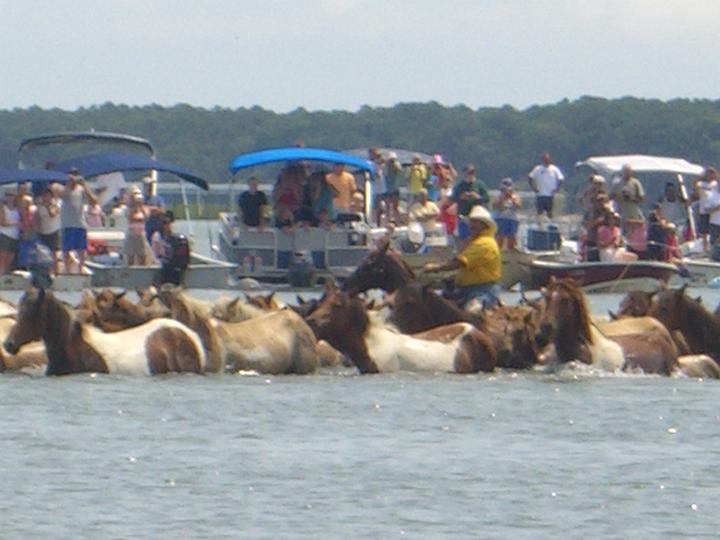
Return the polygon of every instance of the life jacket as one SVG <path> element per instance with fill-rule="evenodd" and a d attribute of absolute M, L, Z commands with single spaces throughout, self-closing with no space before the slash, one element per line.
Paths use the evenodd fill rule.
<path fill-rule="evenodd" d="M 167 257 L 167 265 L 180 268 L 187 268 L 190 262 L 190 247 L 189 242 L 186 236 L 182 234 L 173 234 L 168 238 L 167 243 L 169 249 L 169 253 Z"/>

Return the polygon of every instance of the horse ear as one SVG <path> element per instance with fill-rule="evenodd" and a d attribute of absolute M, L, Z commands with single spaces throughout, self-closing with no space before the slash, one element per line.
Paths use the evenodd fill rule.
<path fill-rule="evenodd" d="M 296 296 L 296 302 L 300 305 L 304 305 L 306 302 L 302 296 L 298 294 Z"/>
<path fill-rule="evenodd" d="M 335 292 L 336 290 L 336 286 L 333 280 L 329 279 L 325 281 L 325 294 L 331 294 Z"/>
<path fill-rule="evenodd" d="M 271 293 L 265 298 L 267 303 L 270 304 L 273 302 L 276 292 L 274 291 Z"/>
<path fill-rule="evenodd" d="M 372 299 L 367 303 L 366 308 L 366 309 L 370 310 L 374 310 L 375 308 L 375 299 Z"/>
<path fill-rule="evenodd" d="M 524 322 L 526 326 L 532 322 L 532 312 L 528 312 L 524 317 Z"/>
<path fill-rule="evenodd" d="M 228 307 L 230 307 L 234 308 L 238 303 L 240 299 L 240 297 L 238 294 L 233 300 L 228 303 Z"/>
<path fill-rule="evenodd" d="M 695 300 L 698 304 L 702 305 L 702 298 L 701 296 L 697 296 L 695 299 Z"/>
<path fill-rule="evenodd" d="M 123 290 L 123 291 L 116 295 L 115 296 L 115 301 L 122 299 L 126 294 L 127 292 L 127 290 Z"/>
<path fill-rule="evenodd" d="M 528 305 L 529 303 L 529 301 L 525 293 L 525 291 L 522 291 L 521 294 L 520 299 L 518 303 L 520 305 Z"/>
<path fill-rule="evenodd" d="M 608 314 L 611 321 L 613 321 L 618 320 L 619 316 L 614 313 L 610 310 L 608 310 Z"/>
<path fill-rule="evenodd" d="M 389 240 L 385 240 L 379 245 L 378 250 L 378 251 L 382 253 L 386 253 L 388 251 L 390 243 L 389 244 Z"/>
<path fill-rule="evenodd" d="M 686 294 L 686 290 L 688 286 L 687 282 L 678 289 L 679 293 L 680 294 L 682 295 Z"/>

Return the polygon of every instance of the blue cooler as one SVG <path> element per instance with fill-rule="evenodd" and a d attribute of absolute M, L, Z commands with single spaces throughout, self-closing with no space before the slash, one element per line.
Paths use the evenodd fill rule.
<path fill-rule="evenodd" d="M 547 230 L 535 229 L 527 229 L 527 249 L 533 251 L 554 251 L 560 249 L 561 241 L 561 236 L 556 225 L 549 225 Z"/>

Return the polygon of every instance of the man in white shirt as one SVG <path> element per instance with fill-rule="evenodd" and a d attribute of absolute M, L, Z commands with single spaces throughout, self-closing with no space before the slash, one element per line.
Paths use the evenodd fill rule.
<path fill-rule="evenodd" d="M 548 218 L 552 218 L 553 208 L 553 200 L 554 196 L 560 189 L 564 180 L 564 176 L 561 170 L 556 166 L 552 162 L 550 154 L 546 152 L 542 157 L 543 163 L 535 166 L 529 174 L 528 178 L 531 188 L 536 194 L 536 205 L 538 217 L 546 212 Z"/>
<path fill-rule="evenodd" d="M 428 199 L 428 189 L 422 188 L 418 194 L 418 200 L 409 208 L 409 220 L 419 222 L 426 233 L 432 233 L 435 229 L 440 212 L 436 204 L 432 201 Z"/>

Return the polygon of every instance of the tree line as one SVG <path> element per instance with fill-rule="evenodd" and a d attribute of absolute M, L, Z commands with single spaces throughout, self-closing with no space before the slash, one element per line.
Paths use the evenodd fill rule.
<path fill-rule="evenodd" d="M 225 181 L 229 178 L 228 163 L 237 154 L 270 147 L 290 146 L 300 139 L 308 146 L 342 149 L 372 146 L 404 148 L 432 154 L 439 153 L 458 167 L 468 163 L 475 164 L 479 176 L 491 187 L 496 187 L 503 176 L 522 181 L 544 151 L 549 151 L 568 177 L 568 190 L 572 193 L 583 180 L 574 170 L 574 163 L 591 155 L 642 153 L 681 157 L 703 164 L 720 165 L 720 100 L 677 99 L 669 101 L 641 99 L 630 97 L 610 100 L 596 97 L 583 97 L 576 100 L 518 110 L 511 106 L 473 109 L 462 105 L 449 107 L 436 103 L 400 103 L 392 107 L 362 107 L 357 112 L 337 111 L 310 111 L 300 108 L 288 113 L 278 113 L 258 107 L 232 109 L 220 107 L 209 109 L 180 104 L 170 107 L 155 105 L 131 106 L 108 103 L 71 111 L 35 107 L 0 111 L 0 165 L 14 167 L 19 140 L 49 132 L 90 130 L 119 132 L 146 137 L 154 143 L 160 158 L 185 166 L 211 181 Z"/>

